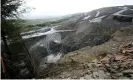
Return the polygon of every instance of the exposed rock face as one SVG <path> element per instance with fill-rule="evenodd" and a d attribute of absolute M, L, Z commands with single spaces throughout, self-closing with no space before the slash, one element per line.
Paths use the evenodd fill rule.
<path fill-rule="evenodd" d="M 74 79 L 113 79 L 119 79 L 117 78 L 124 79 L 133 79 L 133 75 L 132 77 L 133 71 L 133 56 L 132 58 L 133 50 L 132 52 L 133 48 L 133 26 L 130 26 L 117 31 L 113 34 L 113 38 L 107 42 L 101 45 L 96 46 L 92 47 L 88 46 L 78 50 L 69 53 L 65 55 L 60 59 L 58 63 L 54 64 L 49 64 L 49 68 L 48 66 L 40 75 L 40 78 L 56 78 L 67 79 L 65 78 Z"/>

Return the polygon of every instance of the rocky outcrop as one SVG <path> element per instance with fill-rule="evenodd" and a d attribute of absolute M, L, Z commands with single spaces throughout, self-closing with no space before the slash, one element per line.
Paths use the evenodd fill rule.
<path fill-rule="evenodd" d="M 41 74 L 40 73 L 40 78 L 58 78 L 65 79 L 63 78 L 76 79 L 80 78 L 83 79 L 115 79 L 120 78 L 133 79 L 132 73 L 133 65 L 132 63 L 133 59 L 132 55 L 133 51 L 133 29 L 132 31 L 133 26 L 129 26 L 131 27 L 124 28 L 117 31 L 112 35 L 113 37 L 107 42 L 101 45 L 96 46 L 92 47 L 89 46 L 69 53 L 65 55 L 55 64 L 49 64 L 49 66 L 43 70 Z"/>

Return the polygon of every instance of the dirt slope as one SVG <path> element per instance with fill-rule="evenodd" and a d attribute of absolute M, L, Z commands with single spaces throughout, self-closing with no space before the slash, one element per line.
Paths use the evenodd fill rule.
<path fill-rule="evenodd" d="M 40 74 L 40 78 L 73 78 L 71 79 L 78 78 L 96 78 L 94 79 L 103 78 L 133 78 L 133 76 L 129 74 L 132 74 L 133 66 L 133 59 L 131 55 L 130 56 L 128 55 L 130 58 L 131 62 L 127 60 L 123 60 L 123 62 L 115 62 L 115 61 L 110 64 L 108 63 L 109 59 L 113 59 L 111 58 L 115 55 L 114 54 L 118 55 L 118 58 L 117 55 L 115 59 L 120 59 L 121 56 L 127 57 L 127 55 L 123 55 L 123 54 L 121 51 L 122 47 L 128 44 L 132 44 L 133 42 L 133 26 L 131 26 L 129 27 L 123 28 L 119 30 L 118 30 L 113 34 L 111 39 L 107 42 L 101 45 L 96 46 L 92 47 L 88 46 L 81 49 L 77 50 L 73 52 L 71 52 L 62 57 L 57 64 L 49 64 L 48 68 L 47 68 Z M 119 66 L 115 64 L 121 64 L 122 68 L 119 68 L 123 70 L 122 71 L 118 70 L 115 68 L 114 67 L 119 67 Z M 117 72 L 111 73 L 113 72 L 110 72 L 115 70 Z M 110 56 L 110 58 L 106 58 L 106 56 Z M 128 65 L 131 65 L 127 67 L 129 68 L 124 68 Z M 106 66 L 103 65 L 103 63 L 106 63 Z M 112 71 L 108 71 L 109 68 Z M 126 63 L 126 65 L 123 64 Z M 101 66 L 103 67 L 98 67 Z M 133 46 L 132 47 L 133 49 Z M 113 66 L 112 65 L 113 63 Z M 116 75 L 113 75 L 114 74 Z"/>

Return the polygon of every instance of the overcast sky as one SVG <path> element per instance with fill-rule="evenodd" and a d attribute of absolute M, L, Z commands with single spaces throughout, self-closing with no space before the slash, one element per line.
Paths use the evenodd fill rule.
<path fill-rule="evenodd" d="M 76 13 L 81 12 L 87 12 L 92 10 L 95 9 L 103 7 L 112 6 L 130 5 L 133 5 L 133 0 L 27 0 L 25 5 L 31 8 L 35 8 L 34 9 L 27 13 L 23 14 L 23 18 L 30 19 L 38 19 L 42 18 L 41 19 L 49 17 L 62 16 L 68 14 Z"/>

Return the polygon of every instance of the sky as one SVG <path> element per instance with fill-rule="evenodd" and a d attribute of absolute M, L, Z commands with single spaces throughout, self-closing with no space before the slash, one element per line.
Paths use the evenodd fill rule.
<path fill-rule="evenodd" d="M 26 4 L 22 5 L 25 6 L 26 6 L 33 9 L 29 12 L 23 14 L 22 18 L 27 19 L 42 19 L 52 17 L 56 17 L 63 16 L 69 14 L 77 13 L 82 12 L 86 12 L 96 9 L 104 7 L 113 6 L 131 5 L 133 5 L 133 0 L 26 0 Z"/>

